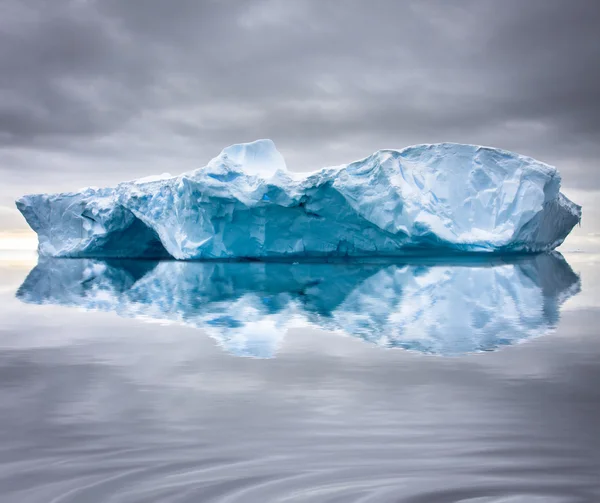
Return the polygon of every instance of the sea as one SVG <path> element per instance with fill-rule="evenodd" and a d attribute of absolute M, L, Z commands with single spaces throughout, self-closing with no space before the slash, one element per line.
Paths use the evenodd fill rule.
<path fill-rule="evenodd" d="M 321 263 L 241 263 L 67 259 L 40 259 L 32 252 L 1 252 L 0 257 L 0 502 L 5 503 L 310 503 L 452 503 L 600 503 L 600 253 L 566 252 L 532 256 Z"/>

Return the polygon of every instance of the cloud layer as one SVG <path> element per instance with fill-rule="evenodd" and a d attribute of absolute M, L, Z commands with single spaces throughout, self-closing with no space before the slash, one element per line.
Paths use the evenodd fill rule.
<path fill-rule="evenodd" d="M 360 158 L 379 148 L 398 148 L 412 143 L 446 141 L 487 144 L 518 151 L 557 165 L 563 174 L 564 185 L 582 189 L 600 189 L 596 158 L 600 157 L 600 37 L 600 3 L 583 0 L 510 0 L 410 1 L 256 0 L 252 1 L 76 0 L 4 0 L 0 9 L 0 177 L 0 206 L 8 206 L 23 192 L 68 190 L 166 171 L 179 172 L 199 166 L 229 144 L 268 136 L 276 142 L 291 169 L 305 170 Z"/>

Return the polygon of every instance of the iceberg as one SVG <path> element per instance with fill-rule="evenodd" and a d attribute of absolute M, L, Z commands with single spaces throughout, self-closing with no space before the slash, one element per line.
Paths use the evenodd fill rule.
<path fill-rule="evenodd" d="M 255 262 L 189 262 L 116 259 L 72 259 L 42 258 L 17 291 L 17 297 L 25 303 L 58 305 L 115 313 L 119 316 L 183 324 L 203 331 L 216 340 L 221 347 L 233 355 L 266 358 L 275 356 L 289 329 L 308 326 L 355 338 L 386 348 L 399 348 L 433 355 L 456 356 L 474 352 L 489 351 L 544 335 L 557 326 L 561 304 L 580 291 L 580 280 L 560 254 L 555 252 L 523 257 L 507 257 L 437 261 L 420 259 L 401 263 L 302 263 L 298 264 Z"/>
<path fill-rule="evenodd" d="M 179 260 L 312 258 L 392 256 L 481 252 L 490 253 L 537 253 L 557 248 L 581 218 L 581 208 L 560 193 L 561 178 L 556 168 L 522 155 L 488 147 L 449 143 L 419 145 L 397 150 L 381 150 L 360 161 L 303 174 L 288 171 L 284 159 L 269 139 L 228 147 L 203 167 L 178 176 L 162 175 L 119 184 L 114 188 L 90 188 L 73 193 L 25 195 L 15 204 L 38 236 L 40 255 L 55 257 L 119 258 L 174 258 Z"/>

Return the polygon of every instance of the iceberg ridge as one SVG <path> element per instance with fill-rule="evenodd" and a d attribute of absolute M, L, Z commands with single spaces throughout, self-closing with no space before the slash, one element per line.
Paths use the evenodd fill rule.
<path fill-rule="evenodd" d="M 162 176 L 121 183 L 114 188 L 88 189 L 75 193 L 26 195 L 15 204 L 38 235 L 40 256 L 94 258 L 172 257 L 179 260 L 359 257 L 480 252 L 493 253 L 527 253 L 547 251 L 559 246 L 581 217 L 581 207 L 567 199 L 560 191 L 561 178 L 555 167 L 515 153 L 487 147 L 449 143 L 417 145 L 400 150 L 379 150 L 363 160 L 302 175 L 288 172 L 283 158 L 270 139 L 227 147 L 204 167 L 174 177 Z"/>

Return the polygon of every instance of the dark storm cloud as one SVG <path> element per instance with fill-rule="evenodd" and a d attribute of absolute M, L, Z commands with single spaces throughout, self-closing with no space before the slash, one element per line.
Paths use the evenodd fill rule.
<path fill-rule="evenodd" d="M 568 187 L 600 188 L 600 179 L 595 166 L 600 153 L 600 3 L 586 0 L 522 0 L 405 1 L 261 0 L 249 1 L 81 0 L 77 1 L 3 0 L 0 6 L 0 168 L 5 184 L 0 195 L 0 205 L 24 191 L 73 189 L 83 184 L 101 184 L 166 170 L 179 172 L 202 164 L 227 144 L 264 137 L 273 137 L 293 170 L 349 161 L 378 149 L 422 142 L 449 141 L 490 144 L 530 154 L 559 166 Z"/>

